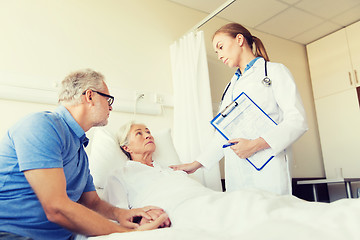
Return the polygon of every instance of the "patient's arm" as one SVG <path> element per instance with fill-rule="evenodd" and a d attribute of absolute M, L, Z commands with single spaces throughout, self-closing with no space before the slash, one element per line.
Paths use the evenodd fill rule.
<path fill-rule="evenodd" d="M 114 205 L 120 208 L 129 208 L 128 200 L 127 195 L 127 191 L 120 172 L 115 172 L 108 178 L 106 184 L 103 195 L 105 200 Z M 142 208 L 151 218 L 146 218 L 139 216 L 129 216 L 129 220 L 138 224 L 141 226 L 147 223 L 150 223 L 157 219 L 162 217 L 165 212 L 161 209 L 156 207 L 149 206 Z M 169 227 L 171 223 L 169 218 L 167 217 L 159 227 Z M 129 211 L 136 211 L 136 209 L 132 209 Z"/>
<path fill-rule="evenodd" d="M 202 164 L 196 161 L 193 161 L 195 162 L 185 164 L 177 165 L 168 166 L 174 170 L 180 170 L 184 171 L 189 174 L 194 173 L 198 168 L 202 167 Z"/>
<path fill-rule="evenodd" d="M 103 199 L 108 202 L 120 208 L 123 208 L 128 209 L 129 207 L 127 192 L 125 186 L 122 181 L 120 172 L 116 172 L 109 177 L 108 177 L 104 190 L 103 195 Z"/>

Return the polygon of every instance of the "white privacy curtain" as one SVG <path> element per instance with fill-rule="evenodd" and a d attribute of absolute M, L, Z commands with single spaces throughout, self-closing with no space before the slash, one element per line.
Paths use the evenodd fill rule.
<path fill-rule="evenodd" d="M 213 128 L 210 124 L 210 120 L 213 118 L 212 107 L 207 60 L 203 32 L 199 31 L 190 33 L 174 43 L 170 47 L 172 71 L 172 75 L 174 90 L 174 143 L 180 158 L 183 163 L 193 162 L 202 151 L 206 151 L 207 144 L 214 132 Z M 206 186 L 220 192 L 221 188 L 219 164 L 215 164 L 215 166 L 208 170 L 201 168 L 194 173 L 195 177 Z"/>

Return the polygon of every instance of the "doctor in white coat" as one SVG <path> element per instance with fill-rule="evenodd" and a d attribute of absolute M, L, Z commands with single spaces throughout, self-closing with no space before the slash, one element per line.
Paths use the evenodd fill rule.
<path fill-rule="evenodd" d="M 222 99 L 221 110 L 231 103 L 243 91 L 278 124 L 273 130 L 268 131 L 257 139 L 232 139 L 228 142 L 235 144 L 227 148 L 223 148 L 224 138 L 216 132 L 206 151 L 201 154 L 193 163 L 171 166 L 176 170 L 181 170 L 192 173 L 201 167 L 209 168 L 225 156 L 225 175 L 226 191 L 232 191 L 247 188 L 256 188 L 283 195 L 291 193 L 291 181 L 289 160 L 286 156 L 286 149 L 301 136 L 306 132 L 307 126 L 304 109 L 292 75 L 284 65 L 270 62 L 264 47 L 260 39 L 254 36 L 245 28 L 241 24 L 231 23 L 222 27 L 213 34 L 213 46 L 220 60 L 227 66 L 238 68 L 230 82 L 226 87 Z M 270 148 L 275 157 L 260 171 L 256 170 L 246 159 L 261 150 Z"/>

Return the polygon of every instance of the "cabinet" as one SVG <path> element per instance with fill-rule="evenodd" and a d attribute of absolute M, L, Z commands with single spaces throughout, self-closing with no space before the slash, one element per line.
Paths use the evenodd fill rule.
<path fill-rule="evenodd" d="M 353 24 L 346 28 L 346 32 L 348 41 L 350 56 L 354 73 L 355 83 L 356 81 L 357 86 L 360 86 L 360 35 L 360 22 L 356 22 L 358 23 Z"/>
<path fill-rule="evenodd" d="M 343 168 L 343 177 L 352 178 L 360 177 L 360 115 L 359 104 L 357 100 L 357 94 L 356 89 L 348 89 L 348 90 L 315 100 L 316 111 L 322 151 L 323 155 L 325 171 L 327 178 L 332 178 L 336 176 L 336 168 Z"/>
<path fill-rule="evenodd" d="M 349 89 L 355 86 L 352 75 L 352 66 L 347 41 L 346 30 L 342 29 L 307 46 L 308 57 L 312 82 L 314 98 L 317 99 L 323 97 Z"/>
<path fill-rule="evenodd" d="M 351 178 L 360 177 L 360 112 L 359 101 L 360 85 L 359 81 L 360 63 L 360 21 L 308 45 L 307 50 L 312 84 L 317 118 L 324 163 L 325 171 L 327 178 L 335 177 L 337 168 L 342 168 L 344 177 Z"/>

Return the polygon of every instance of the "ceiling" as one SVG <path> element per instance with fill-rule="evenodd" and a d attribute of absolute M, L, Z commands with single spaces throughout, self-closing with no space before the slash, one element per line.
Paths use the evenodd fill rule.
<path fill-rule="evenodd" d="M 360 0 L 237 0 L 216 16 L 218 16 L 232 22 L 236 22 L 252 29 L 270 34 L 305 45 L 357 21 L 360 20 Z M 171 1 L 203 12 L 208 13 L 212 13 L 220 6 L 226 2 L 226 0 L 169 0 Z"/>

